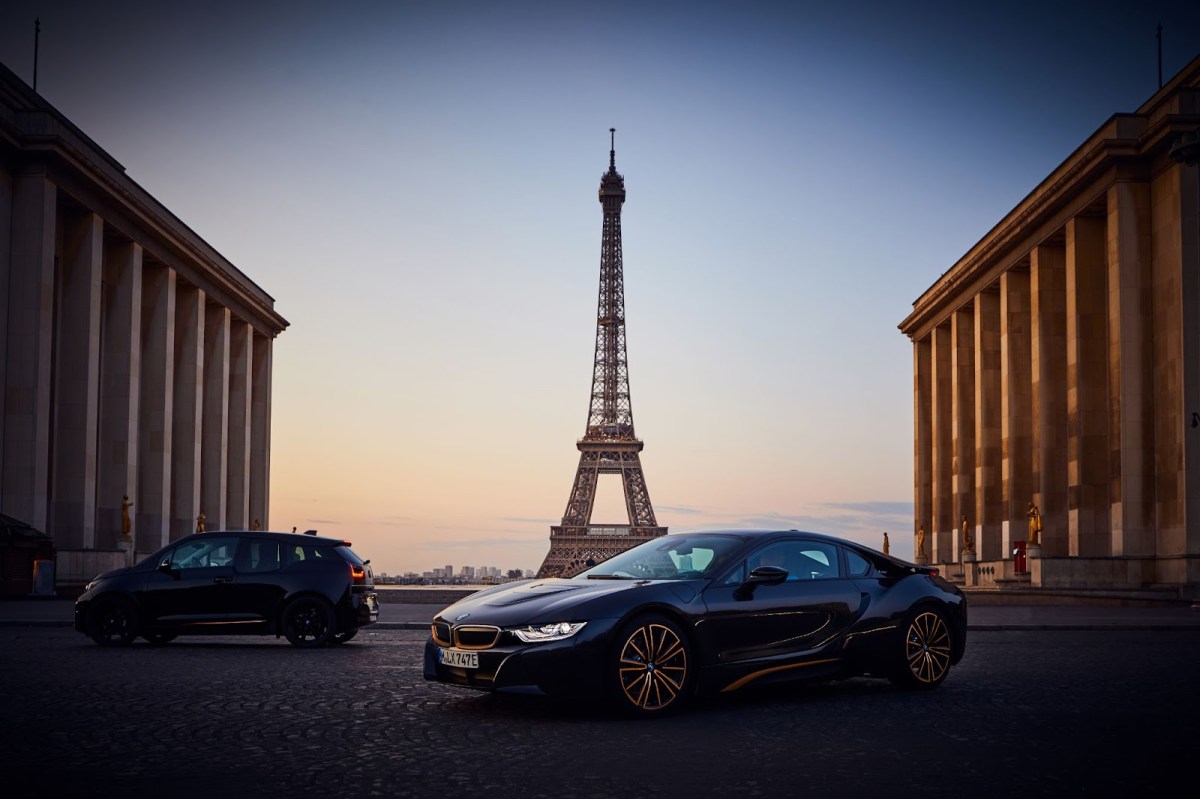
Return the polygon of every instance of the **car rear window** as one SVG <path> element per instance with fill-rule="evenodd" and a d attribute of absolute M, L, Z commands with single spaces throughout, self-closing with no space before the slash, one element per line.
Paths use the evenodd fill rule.
<path fill-rule="evenodd" d="M 343 545 L 335 547 L 335 550 L 339 553 L 350 563 L 359 566 L 364 566 L 365 562 L 347 546 Z"/>

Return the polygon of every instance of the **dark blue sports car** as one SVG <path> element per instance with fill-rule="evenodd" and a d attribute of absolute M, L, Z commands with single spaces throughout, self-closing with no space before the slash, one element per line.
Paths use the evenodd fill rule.
<path fill-rule="evenodd" d="M 627 550 L 570 579 L 534 579 L 478 591 L 436 614 L 425 650 L 425 679 L 484 690 L 533 687 L 551 695 L 604 696 L 635 715 L 656 715 L 676 710 L 698 691 L 729 691 L 786 680 L 878 676 L 912 689 L 938 686 L 964 654 L 968 610 L 964 594 L 931 568 L 911 564 L 849 541 L 821 534 L 793 531 L 715 531 L 665 535 Z"/>

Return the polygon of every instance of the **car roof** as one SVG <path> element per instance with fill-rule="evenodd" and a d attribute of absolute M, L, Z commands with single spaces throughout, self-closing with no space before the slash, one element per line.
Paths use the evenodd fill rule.
<path fill-rule="evenodd" d="M 214 530 L 203 532 L 193 533 L 179 541 L 190 539 L 199 539 L 210 536 L 221 535 L 240 537 L 253 537 L 281 542 L 285 544 L 329 546 L 351 546 L 351 542 L 341 538 L 326 537 L 300 533 L 269 531 L 229 530 Z"/>

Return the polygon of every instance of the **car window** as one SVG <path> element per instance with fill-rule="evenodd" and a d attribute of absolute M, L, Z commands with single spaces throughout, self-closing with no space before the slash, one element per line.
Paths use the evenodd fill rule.
<path fill-rule="evenodd" d="M 721 583 L 728 585 L 739 585 L 747 579 L 750 572 L 760 566 L 772 566 L 785 569 L 788 573 L 787 581 L 794 581 L 837 578 L 840 574 L 837 547 L 828 543 L 798 540 L 786 540 L 770 543 L 751 553 L 739 567 L 732 570 Z"/>
<path fill-rule="evenodd" d="M 865 576 L 871 573 L 872 569 L 872 565 L 870 561 L 855 551 L 847 548 L 843 550 L 846 555 L 848 575 L 852 577 L 858 577 Z"/>
<path fill-rule="evenodd" d="M 261 573 L 279 570 L 281 563 L 280 555 L 281 545 L 274 541 L 250 539 L 243 541 L 235 565 L 237 571 L 245 573 Z"/>
<path fill-rule="evenodd" d="M 237 538 L 214 536 L 194 539 L 175 548 L 170 557 L 170 568 L 177 569 L 214 568 L 232 565 L 238 542 Z"/>
<path fill-rule="evenodd" d="M 287 547 L 289 560 L 293 563 L 302 562 L 310 562 L 315 561 L 319 562 L 328 561 L 336 556 L 332 547 L 315 545 L 297 545 Z"/>
<path fill-rule="evenodd" d="M 575 579 L 645 579 L 684 580 L 705 577 L 724 567 L 727 556 L 741 545 L 741 540 L 732 536 L 702 535 L 669 535 L 649 541 L 625 551 L 577 575 Z"/>

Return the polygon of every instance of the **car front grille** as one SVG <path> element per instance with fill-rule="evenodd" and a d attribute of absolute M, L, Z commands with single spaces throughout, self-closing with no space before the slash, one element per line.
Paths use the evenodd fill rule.
<path fill-rule="evenodd" d="M 488 625 L 463 625 L 453 628 L 454 643 L 461 649 L 487 649 L 495 646 L 500 636 L 501 628 Z"/>
<path fill-rule="evenodd" d="M 436 622 L 431 625 L 431 632 L 433 640 L 439 645 L 447 647 L 452 645 L 453 641 L 451 627 L 448 623 L 442 622 Z"/>

